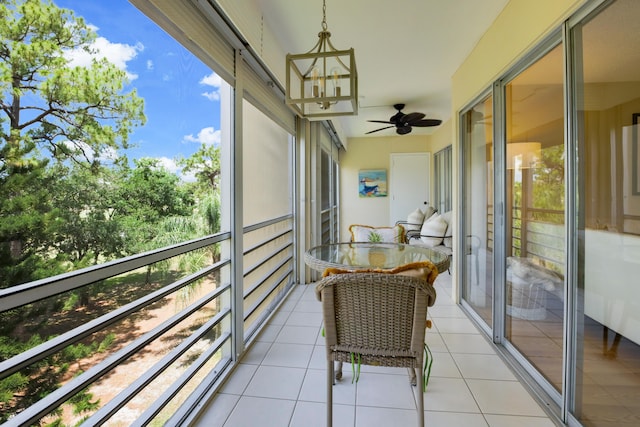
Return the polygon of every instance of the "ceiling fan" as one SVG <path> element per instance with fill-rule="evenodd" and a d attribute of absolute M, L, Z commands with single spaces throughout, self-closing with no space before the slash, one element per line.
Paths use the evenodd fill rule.
<path fill-rule="evenodd" d="M 492 125 L 492 115 L 490 114 L 486 115 L 481 112 L 474 109 L 467 113 L 468 120 L 470 125 L 474 125 L 478 124 L 483 125 Z"/>
<path fill-rule="evenodd" d="M 389 124 L 391 125 L 365 133 L 368 134 L 391 128 L 396 127 L 396 134 L 403 135 L 410 133 L 412 131 L 412 127 L 428 127 L 440 125 L 442 121 L 435 119 L 424 119 L 425 114 L 416 112 L 405 114 L 401 111 L 405 106 L 405 104 L 395 104 L 394 108 L 399 111 L 391 117 L 388 121 L 372 120 L 368 120 L 369 122 Z"/>

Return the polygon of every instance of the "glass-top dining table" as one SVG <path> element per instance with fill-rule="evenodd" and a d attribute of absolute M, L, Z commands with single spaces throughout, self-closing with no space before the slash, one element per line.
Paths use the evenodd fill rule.
<path fill-rule="evenodd" d="M 440 274 L 449 268 L 449 259 L 447 255 L 427 247 L 395 243 L 369 242 L 348 242 L 327 244 L 313 247 L 305 252 L 305 263 L 311 268 L 319 272 L 323 272 L 328 268 L 335 268 L 353 270 L 382 269 L 392 269 L 410 263 L 425 261 L 431 261 L 437 268 Z"/>

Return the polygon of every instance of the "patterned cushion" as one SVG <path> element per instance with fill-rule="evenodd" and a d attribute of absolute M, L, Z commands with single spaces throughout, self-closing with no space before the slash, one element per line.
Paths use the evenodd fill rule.
<path fill-rule="evenodd" d="M 376 227 L 354 224 L 349 227 L 352 242 L 369 242 L 376 241 L 381 242 L 402 243 L 404 240 L 404 228 L 402 225 L 398 225 L 391 227 Z"/>
<path fill-rule="evenodd" d="M 429 261 L 421 261 L 402 265 L 392 269 L 378 269 L 354 270 L 335 268 L 327 268 L 323 273 L 322 277 L 338 274 L 361 273 L 370 272 L 388 274 L 397 274 L 419 278 L 432 285 L 438 276 L 438 272 L 436 266 Z"/>

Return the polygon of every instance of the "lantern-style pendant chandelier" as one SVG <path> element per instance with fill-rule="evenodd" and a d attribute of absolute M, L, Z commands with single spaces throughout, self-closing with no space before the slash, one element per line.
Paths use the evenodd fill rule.
<path fill-rule="evenodd" d="M 309 52 L 302 54 L 288 54 L 286 58 L 286 103 L 292 105 L 299 115 L 310 120 L 320 120 L 334 116 L 357 115 L 358 103 L 357 73 L 353 48 L 346 50 L 338 50 L 332 45 L 326 21 L 326 4 L 323 0 L 323 11 L 322 30 L 318 35 L 319 39 L 317 43 Z"/>

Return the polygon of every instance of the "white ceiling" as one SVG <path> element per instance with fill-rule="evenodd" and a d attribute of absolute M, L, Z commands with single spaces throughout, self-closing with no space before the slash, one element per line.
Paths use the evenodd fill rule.
<path fill-rule="evenodd" d="M 354 48 L 359 81 L 359 112 L 357 116 L 338 118 L 346 137 L 362 137 L 367 132 L 383 126 L 366 120 L 388 120 L 395 112 L 392 104 L 405 103 L 404 113 L 418 111 L 426 114 L 428 118 L 447 120 L 451 117 L 451 77 L 509 0 L 326 0 L 326 19 L 332 42 L 337 49 Z M 317 41 L 322 21 L 322 0 L 257 0 L 266 24 L 275 31 L 278 41 L 288 53 L 303 53 L 309 51 Z M 414 128 L 411 135 L 432 133 L 434 128 Z M 385 136 L 396 135 L 393 128 L 367 136 Z"/>

